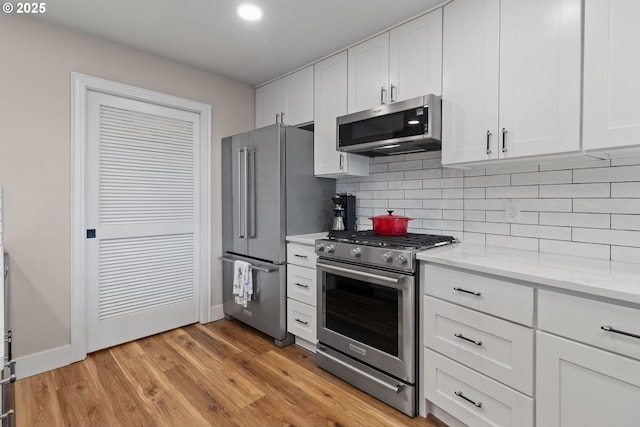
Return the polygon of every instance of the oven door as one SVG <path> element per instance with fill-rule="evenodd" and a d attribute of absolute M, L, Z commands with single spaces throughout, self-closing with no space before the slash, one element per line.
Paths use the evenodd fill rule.
<path fill-rule="evenodd" d="M 415 307 L 415 276 L 325 260 L 317 261 L 318 287 L 318 338 L 319 342 L 409 383 L 415 383 L 416 316 Z"/>

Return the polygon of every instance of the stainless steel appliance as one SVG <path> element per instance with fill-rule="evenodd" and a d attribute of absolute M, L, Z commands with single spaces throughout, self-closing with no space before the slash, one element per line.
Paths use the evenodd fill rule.
<path fill-rule="evenodd" d="M 15 362 L 12 357 L 12 333 L 9 321 L 9 253 L 0 253 L 3 258 L 2 267 L 3 265 L 3 276 L 0 278 L 3 285 L 4 307 L 4 360 L 2 360 L 2 365 L 0 383 L 0 402 L 1 406 L 0 415 L 0 426 L 4 426 L 11 427 L 15 425 L 15 384 L 16 379 L 15 366 Z"/>
<path fill-rule="evenodd" d="M 273 337 L 279 346 L 290 344 L 292 338 L 286 327 L 286 251 L 285 236 L 326 230 L 328 217 L 332 210 L 331 196 L 335 193 L 335 180 L 316 178 L 313 174 L 313 132 L 276 124 L 249 132 L 222 139 L 222 191 L 223 231 L 222 235 L 223 263 L 223 308 L 225 315 L 239 320 Z M 235 303 L 233 292 L 233 265 L 236 260 L 246 261 L 252 264 L 253 297 L 246 307 Z"/>
<path fill-rule="evenodd" d="M 417 409 L 417 339 L 419 332 L 418 321 L 418 273 L 415 256 L 418 251 L 455 242 L 455 237 L 412 233 L 405 236 L 379 236 L 370 231 L 331 233 L 329 238 L 316 240 L 318 291 L 318 346 L 316 361 L 318 365 L 410 416 L 415 416 Z"/>
<path fill-rule="evenodd" d="M 350 230 L 356 230 L 356 219 L 355 210 L 356 200 L 354 195 L 344 193 L 336 194 L 332 199 L 335 205 L 334 210 L 334 216 L 332 220 L 331 230 L 335 231 Z"/>
<path fill-rule="evenodd" d="M 337 118 L 337 150 L 356 153 L 361 155 L 378 156 L 427 151 L 441 151 L 441 97 L 431 94 L 403 101 L 379 106 L 372 109 L 343 116 Z"/>

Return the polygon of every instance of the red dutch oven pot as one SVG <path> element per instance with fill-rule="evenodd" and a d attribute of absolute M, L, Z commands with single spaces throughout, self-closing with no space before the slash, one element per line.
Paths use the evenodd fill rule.
<path fill-rule="evenodd" d="M 389 210 L 387 215 L 380 215 L 368 218 L 373 221 L 373 227 L 374 233 L 378 235 L 395 236 L 407 235 L 408 221 L 412 219 L 408 217 L 399 215 L 393 215 L 393 210 Z"/>

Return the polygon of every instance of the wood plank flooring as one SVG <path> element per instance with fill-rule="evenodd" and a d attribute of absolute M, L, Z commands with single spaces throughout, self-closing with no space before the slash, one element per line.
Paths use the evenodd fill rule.
<path fill-rule="evenodd" d="M 318 426 L 393 426 L 444 427 L 436 418 L 410 418 L 317 367 L 312 354 L 294 345 L 278 349 L 271 338 L 235 321 L 222 320 L 203 325 L 195 324 L 90 354 L 86 360 L 59 369 L 16 381 L 16 418 L 18 427 L 92 426 Z"/>

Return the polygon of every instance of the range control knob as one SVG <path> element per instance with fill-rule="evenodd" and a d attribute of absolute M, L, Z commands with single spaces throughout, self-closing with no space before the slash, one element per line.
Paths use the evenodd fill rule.
<path fill-rule="evenodd" d="M 350 254 L 355 257 L 360 257 L 361 255 L 361 249 L 358 247 L 351 249 Z"/>
<path fill-rule="evenodd" d="M 325 251 L 326 252 L 330 254 L 335 252 L 335 246 L 333 244 L 326 246 Z"/>
<path fill-rule="evenodd" d="M 386 252 L 380 257 L 386 262 L 390 262 L 393 260 L 393 256 L 391 252 Z"/>
<path fill-rule="evenodd" d="M 399 264 L 404 265 L 402 264 L 407 264 L 408 260 L 406 256 L 401 254 L 396 257 L 396 262 Z"/>
<path fill-rule="evenodd" d="M 325 245 L 323 244 L 319 244 L 317 245 L 316 246 L 316 252 L 324 252 L 325 250 Z"/>

